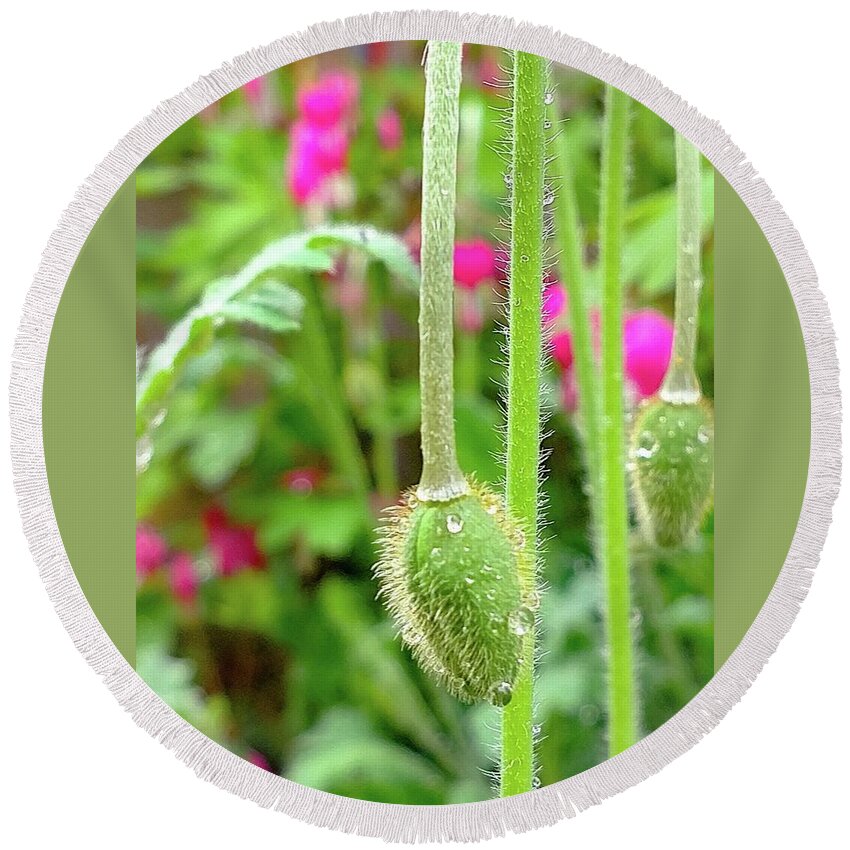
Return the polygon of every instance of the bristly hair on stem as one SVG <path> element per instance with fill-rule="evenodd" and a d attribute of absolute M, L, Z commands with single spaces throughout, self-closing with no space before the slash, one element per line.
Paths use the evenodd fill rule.
<path fill-rule="evenodd" d="M 631 746 L 636 740 L 637 728 L 633 652 L 631 629 L 631 593 L 628 557 L 628 506 L 627 502 L 623 354 L 623 301 L 622 258 L 626 196 L 628 137 L 631 102 L 627 94 L 607 85 L 601 171 L 600 226 L 600 262 L 602 277 L 601 335 L 602 339 L 602 403 L 600 428 L 602 512 L 599 534 L 599 549 L 605 577 L 607 635 L 609 655 L 608 696 L 609 752 L 614 755 Z"/>
<path fill-rule="evenodd" d="M 507 388 L 506 483 L 506 508 L 525 536 L 520 578 L 523 595 L 529 598 L 537 597 L 537 559 L 541 408 L 540 399 L 542 348 L 542 291 L 544 271 L 544 201 L 546 158 L 545 131 L 547 102 L 553 97 L 547 90 L 547 66 L 543 58 L 518 51 L 514 55 L 512 134 L 510 170 L 510 275 L 508 305 L 508 365 Z M 510 704 L 502 710 L 501 795 L 507 796 L 530 791 L 534 786 L 534 753 L 533 690 L 536 634 L 536 623 L 524 634 L 521 665 Z"/>
<path fill-rule="evenodd" d="M 419 498 L 425 501 L 445 501 L 470 492 L 458 463 L 456 453 L 454 420 L 453 307 L 453 264 L 459 121 L 459 96 L 461 80 L 461 44 L 449 42 L 429 42 L 425 58 L 426 98 L 423 133 L 422 234 L 421 251 L 420 338 L 421 434 L 423 469 L 418 491 Z"/>
<path fill-rule="evenodd" d="M 699 298 L 702 287 L 701 262 L 701 225 L 702 209 L 701 200 L 700 153 L 689 141 L 675 132 L 675 147 L 677 171 L 677 255 L 673 350 L 670 365 L 659 393 L 661 400 L 676 404 L 693 404 L 701 399 L 701 389 L 695 370 L 695 358 L 698 329 Z"/>

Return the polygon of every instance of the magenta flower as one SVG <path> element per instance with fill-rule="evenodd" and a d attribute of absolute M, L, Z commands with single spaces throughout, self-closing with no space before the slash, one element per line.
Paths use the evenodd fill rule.
<path fill-rule="evenodd" d="M 343 171 L 347 163 L 349 139 L 343 128 L 321 127 L 302 119 L 293 124 L 290 133 L 290 146 L 287 164 L 287 178 L 290 191 L 297 202 L 302 205 L 313 196 L 322 186 L 326 177 Z"/>
<path fill-rule="evenodd" d="M 572 366 L 574 358 L 573 346 L 571 333 L 567 330 L 554 333 L 551 339 L 552 355 L 556 362 L 565 370 L 569 370 Z"/>
<path fill-rule="evenodd" d="M 403 128 L 400 116 L 396 110 L 392 108 L 387 108 L 377 117 L 376 127 L 380 146 L 385 150 L 391 151 L 396 150 L 401 146 L 403 139 Z"/>
<path fill-rule="evenodd" d="M 302 467 L 286 471 L 281 477 L 281 483 L 283 487 L 291 492 L 302 493 L 310 493 L 320 485 L 326 476 L 325 470 L 315 467 Z"/>
<path fill-rule="evenodd" d="M 160 568 L 165 562 L 167 555 L 168 547 L 164 539 L 154 530 L 146 526 L 138 525 L 136 529 L 136 561 L 137 575 L 140 579 L 144 579 Z"/>
<path fill-rule="evenodd" d="M 264 554 L 257 547 L 255 529 L 249 526 L 232 524 L 223 509 L 215 505 L 204 512 L 203 521 L 209 547 L 214 557 L 218 573 L 223 576 L 228 576 L 247 568 L 259 569 L 265 567 L 266 561 Z"/>
<path fill-rule="evenodd" d="M 170 584 L 173 595 L 182 603 L 189 604 L 196 599 L 199 582 L 192 557 L 187 552 L 179 552 L 173 558 L 170 565 Z"/>
<path fill-rule="evenodd" d="M 494 279 L 496 272 L 496 256 L 492 245 L 481 238 L 467 242 L 458 242 L 455 247 L 454 254 L 454 274 L 455 282 L 461 287 L 472 291 L 486 281 Z"/>
<path fill-rule="evenodd" d="M 640 397 L 644 398 L 654 395 L 661 386 L 669 364 L 672 349 L 673 335 L 673 324 L 664 314 L 651 309 L 645 309 L 627 315 L 624 324 L 624 355 L 626 375 L 635 387 Z"/>
<path fill-rule="evenodd" d="M 356 103 L 358 95 L 358 84 L 354 76 L 344 72 L 338 72 L 323 76 L 316 84 L 300 91 L 297 98 L 299 113 L 312 124 L 326 128 L 338 125 L 350 112 Z"/>
<path fill-rule="evenodd" d="M 260 76 L 246 83 L 242 86 L 242 90 L 245 97 L 252 106 L 257 106 L 262 102 L 267 85 L 267 78 L 264 76 Z"/>
<path fill-rule="evenodd" d="M 552 281 L 546 285 L 543 295 L 543 318 L 545 323 L 551 324 L 561 317 L 565 311 L 568 303 L 568 298 L 566 290 L 562 284 L 556 281 Z"/>
<path fill-rule="evenodd" d="M 257 767 L 270 772 L 272 771 L 271 765 L 267 758 L 263 754 L 250 749 L 246 756 L 246 760 Z"/>

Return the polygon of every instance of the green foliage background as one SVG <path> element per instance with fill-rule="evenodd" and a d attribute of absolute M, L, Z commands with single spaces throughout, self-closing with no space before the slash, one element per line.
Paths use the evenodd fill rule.
<path fill-rule="evenodd" d="M 308 261 L 266 275 L 222 325 L 213 318 L 196 328 L 178 370 L 155 400 L 165 413 L 156 427 L 139 426 L 153 448 L 150 462 L 137 479 L 137 519 L 161 532 L 173 549 L 191 551 L 203 579 L 194 605 L 175 601 L 162 574 L 140 583 L 138 594 L 138 672 L 176 711 L 212 738 L 239 754 L 260 753 L 285 777 L 332 793 L 385 802 L 439 804 L 490 798 L 490 773 L 495 769 L 498 710 L 488 705 L 461 706 L 429 681 L 400 646 L 371 580 L 376 514 L 396 494 L 380 493 L 375 459 L 381 439 L 391 443 L 398 488 L 410 487 L 419 477 L 416 296 L 405 262 L 363 256 L 356 240 L 337 235 L 313 245 L 340 273 L 310 270 Z M 137 338 L 148 351 L 272 241 L 305 231 L 306 222 L 285 188 L 284 165 L 297 87 L 323 68 L 346 68 L 359 76 L 361 92 L 349 163 L 349 203 L 329 214 L 329 222 L 352 222 L 400 236 L 414 226 L 418 212 L 424 78 L 419 64 L 422 44 L 395 44 L 387 64 L 375 65 L 358 48 L 303 61 L 268 76 L 276 111 L 272 120 L 260 120 L 239 90 L 178 129 L 150 155 L 137 172 Z M 605 661 L 599 573 L 592 560 L 583 459 L 573 417 L 560 408 L 556 366 L 548 365 L 545 392 L 552 408 L 546 450 L 543 626 L 538 680 L 539 780 L 549 785 L 605 759 Z M 661 557 L 634 540 L 632 555 L 642 730 L 650 732 L 683 706 L 712 675 L 712 516 L 692 549 Z M 671 315 L 675 254 L 674 133 L 658 116 L 635 104 L 625 269 L 629 307 L 652 306 Z M 495 146 L 504 89 L 479 85 L 480 69 L 501 58 L 496 50 L 470 46 L 466 51 L 463 108 L 483 114 L 480 140 L 462 139 L 457 238 L 491 237 L 498 232 L 506 186 Z M 478 390 L 457 397 L 457 429 L 462 468 L 487 482 L 501 479 L 499 385 L 503 370 L 495 321 L 500 293 L 492 291 L 486 328 L 474 353 Z M 576 192 L 585 229 L 588 276 L 595 279 L 602 85 L 590 77 L 556 66 L 552 71 L 574 159 Z M 215 574 L 200 517 L 211 504 L 223 505 L 234 521 L 254 527 L 268 566 L 224 577 Z M 713 396 L 712 175 L 707 169 L 703 296 L 698 367 L 706 395 Z M 402 115 L 405 141 L 398 151 L 380 151 L 374 127 L 377 115 L 390 104 Z M 330 376 L 317 393 L 315 337 L 300 317 L 305 296 L 328 344 Z M 352 480 L 340 434 L 340 410 L 366 463 L 366 490 Z M 339 307 L 339 276 L 365 279 L 372 297 L 355 309 Z M 325 477 L 311 492 L 294 492 L 281 482 L 287 470 L 319 468 Z"/>

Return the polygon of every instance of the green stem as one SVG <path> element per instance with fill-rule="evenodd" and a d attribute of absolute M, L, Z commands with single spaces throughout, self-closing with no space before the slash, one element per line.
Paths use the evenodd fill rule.
<path fill-rule="evenodd" d="M 429 42 L 427 50 L 425 110 L 423 128 L 423 156 L 420 314 L 419 318 L 420 340 L 421 436 L 423 460 L 423 470 L 417 493 L 424 501 L 444 501 L 468 493 L 468 486 L 457 462 L 454 425 L 453 356 L 453 265 L 458 137 L 458 109 L 461 78 L 461 44 L 448 42 Z"/>
<path fill-rule="evenodd" d="M 515 54 L 514 82 L 511 225 L 511 265 L 509 303 L 509 340 L 507 420 L 506 496 L 508 512 L 518 522 L 525 535 L 525 549 L 519 562 L 524 565 L 520 575 L 522 593 L 529 599 L 536 595 L 536 574 L 540 440 L 541 325 L 544 233 L 543 208 L 545 161 L 546 64 L 542 58 L 521 52 Z M 510 703 L 503 709 L 501 795 L 507 796 L 532 790 L 534 769 L 533 695 L 535 628 L 524 636 L 522 655 L 523 660 Z"/>
<path fill-rule="evenodd" d="M 694 366 L 698 328 L 698 316 L 699 298 L 702 285 L 701 266 L 701 184 L 699 151 L 677 132 L 675 142 L 677 172 L 677 260 L 673 350 L 670 364 L 659 394 L 662 399 L 671 403 L 694 404 L 701 398 L 701 390 Z"/>
<path fill-rule="evenodd" d="M 612 756 L 631 746 L 636 738 L 636 715 L 632 639 L 630 625 L 631 595 L 628 556 L 628 515 L 625 470 L 625 429 L 622 331 L 623 317 L 623 285 L 621 277 L 621 263 L 626 195 L 627 151 L 630 97 L 609 85 L 606 89 L 606 110 L 601 169 L 600 248 L 602 280 L 602 414 L 600 424 L 602 511 L 600 530 L 600 552 L 605 571 L 609 676 L 608 701 L 609 751 Z"/>
<path fill-rule="evenodd" d="M 309 376 L 310 397 L 314 411 L 324 430 L 334 464 L 352 486 L 353 490 L 365 500 L 368 496 L 370 488 L 368 469 L 362 452 L 357 433 L 346 403 L 336 361 L 326 329 L 321 302 L 314 278 L 307 278 L 301 288 L 305 303 L 302 319 L 302 329 L 297 338 L 304 344 L 302 366 Z"/>
<path fill-rule="evenodd" d="M 574 188 L 572 164 L 566 137 L 561 134 L 555 141 L 554 170 L 561 178 L 554 211 L 554 222 L 563 279 L 569 298 L 569 317 L 572 334 L 579 402 L 578 411 L 582 427 L 590 488 L 591 513 L 597 529 L 600 521 L 600 501 L 601 493 L 599 452 L 600 408 L 597 367 L 595 361 L 586 278 L 584 269 L 582 232 Z M 560 119 L 555 104 L 550 111 L 553 126 L 557 126 Z"/>
<path fill-rule="evenodd" d="M 389 387 L 388 364 L 381 307 L 386 300 L 388 273 L 383 263 L 371 263 L 367 272 L 369 335 L 369 353 L 377 380 L 373 429 L 372 461 L 378 493 L 384 498 L 393 499 L 399 494 L 396 471 L 395 436 L 389 416 Z"/>

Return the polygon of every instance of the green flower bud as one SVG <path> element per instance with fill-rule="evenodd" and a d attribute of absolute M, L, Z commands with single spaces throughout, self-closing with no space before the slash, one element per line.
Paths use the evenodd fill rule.
<path fill-rule="evenodd" d="M 635 505 L 641 528 L 648 541 L 667 549 L 682 545 L 700 525 L 709 507 L 713 491 L 714 429 L 713 413 L 710 404 L 704 400 L 694 404 L 676 404 L 653 398 L 643 403 L 635 419 L 630 448 L 630 467 Z"/>
<path fill-rule="evenodd" d="M 523 535 L 507 517 L 501 498 L 475 483 L 468 494 L 442 502 L 424 502 L 411 492 L 385 523 L 382 532 L 382 557 L 375 569 L 382 595 L 406 645 L 411 649 L 419 664 L 459 699 L 469 702 L 487 700 L 500 706 L 509 703 L 521 658 L 523 635 L 534 627 L 537 600 L 523 598 L 520 586 L 518 560 L 523 557 Z"/>

